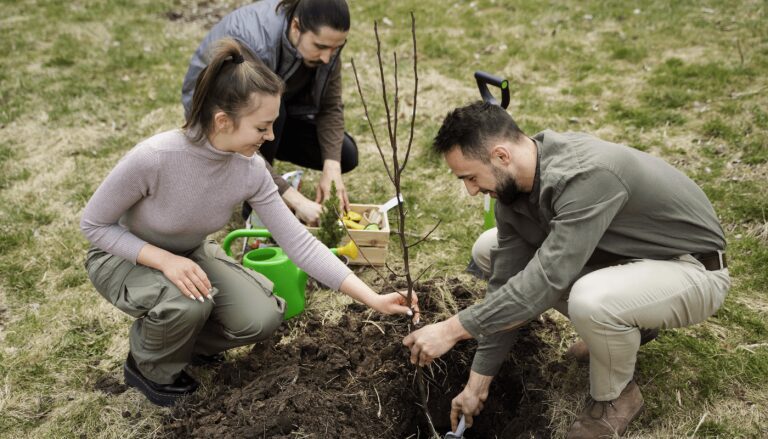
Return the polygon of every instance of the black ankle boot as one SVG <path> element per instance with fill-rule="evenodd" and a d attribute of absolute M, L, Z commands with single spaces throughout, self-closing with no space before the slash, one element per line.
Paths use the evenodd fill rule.
<path fill-rule="evenodd" d="M 196 380 L 183 371 L 180 374 L 172 384 L 159 384 L 154 382 L 143 376 L 137 367 L 134 359 L 129 351 L 124 367 L 124 375 L 126 385 L 134 387 L 142 393 L 153 403 L 160 406 L 173 406 L 180 398 L 194 393 L 197 389 L 199 384 Z"/>
<path fill-rule="evenodd" d="M 193 366 L 209 366 L 221 364 L 225 361 L 225 357 L 223 353 L 216 353 L 218 354 L 209 355 L 197 354 L 193 355 L 191 359 L 189 364 Z"/>

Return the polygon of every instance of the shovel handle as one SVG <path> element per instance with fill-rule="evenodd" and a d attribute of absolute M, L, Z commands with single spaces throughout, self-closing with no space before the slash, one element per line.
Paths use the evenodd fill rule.
<path fill-rule="evenodd" d="M 508 80 L 495 76 L 483 71 L 476 71 L 474 74 L 479 90 L 483 100 L 488 103 L 498 105 L 505 109 L 508 107 L 510 101 L 509 86 Z M 498 101 L 489 90 L 488 85 L 492 85 L 501 89 L 502 99 L 500 104 Z"/>

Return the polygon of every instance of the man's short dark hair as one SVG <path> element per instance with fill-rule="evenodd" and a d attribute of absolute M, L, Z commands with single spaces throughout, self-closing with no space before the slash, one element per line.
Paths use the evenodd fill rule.
<path fill-rule="evenodd" d="M 481 160 L 487 163 L 490 159 L 487 149 L 491 140 L 518 140 L 524 134 L 509 114 L 501 106 L 480 101 L 465 106 L 457 108 L 447 114 L 433 142 L 433 150 L 438 153 L 444 154 L 458 146 L 464 156 Z"/>

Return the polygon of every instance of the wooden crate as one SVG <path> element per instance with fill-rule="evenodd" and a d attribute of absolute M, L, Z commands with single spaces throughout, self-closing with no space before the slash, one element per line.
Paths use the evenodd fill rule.
<path fill-rule="evenodd" d="M 379 266 L 385 263 L 388 252 L 388 248 L 390 229 L 387 213 L 385 211 L 379 224 L 380 230 L 355 230 L 349 229 L 350 234 L 358 246 L 361 254 L 356 258 L 350 262 L 350 265 L 368 265 L 368 263 Z M 378 208 L 380 205 L 356 204 L 350 204 L 350 210 L 362 214 L 372 208 Z M 308 227 L 308 229 L 313 235 L 317 234 L 319 228 L 315 227 Z M 349 236 L 345 233 L 341 243 L 343 245 L 349 242 Z"/>

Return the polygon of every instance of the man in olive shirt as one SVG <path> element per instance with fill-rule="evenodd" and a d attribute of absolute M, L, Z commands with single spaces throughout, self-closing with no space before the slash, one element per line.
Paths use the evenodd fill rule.
<path fill-rule="evenodd" d="M 513 341 L 512 331 L 551 307 L 567 315 L 589 351 L 591 400 L 568 432 L 571 438 L 623 434 L 643 405 L 643 398 L 633 376 L 641 329 L 684 327 L 704 320 L 722 305 L 730 285 L 724 254 L 725 238 L 710 202 L 693 181 L 660 159 L 628 147 L 610 143 L 585 134 L 545 131 L 530 138 L 523 134 L 509 115 L 498 106 L 479 102 L 449 112 L 434 142 L 434 149 L 443 154 L 453 173 L 462 180 L 471 196 L 486 192 L 496 199 L 497 245 L 490 249 L 490 277 L 485 301 L 471 306 L 447 320 L 424 327 L 404 338 L 413 363 L 424 365 L 448 351 L 459 339 L 477 338 L 478 346 L 466 388 L 452 401 L 451 417 L 454 429 L 461 413 L 470 425 L 488 395 L 489 384 L 504 362 Z"/>

